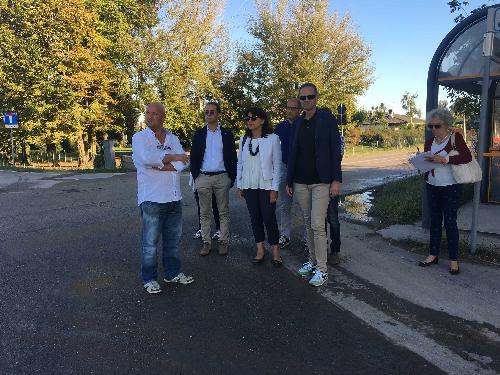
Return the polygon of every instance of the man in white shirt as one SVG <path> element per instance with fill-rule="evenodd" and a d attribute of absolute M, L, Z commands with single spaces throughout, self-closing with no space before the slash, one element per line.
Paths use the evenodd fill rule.
<path fill-rule="evenodd" d="M 142 233 L 141 238 L 141 270 L 144 287 L 148 293 L 153 294 L 161 292 L 161 288 L 157 281 L 157 246 L 161 235 L 162 238 L 162 259 L 166 283 L 173 283 L 188 284 L 194 281 L 192 277 L 184 275 L 180 270 L 179 244 L 182 232 L 182 213 L 180 181 L 179 173 L 185 168 L 188 159 L 177 137 L 164 128 L 165 108 L 160 102 L 154 102 L 147 105 L 145 119 L 147 128 L 135 134 L 132 140 L 133 160 L 137 170 L 138 192 L 138 202 L 141 212 Z"/>
<path fill-rule="evenodd" d="M 205 115 L 206 125 L 196 131 L 193 137 L 190 159 L 190 169 L 199 195 L 200 213 L 200 221 L 202 233 L 203 246 L 200 251 L 200 255 L 205 256 L 209 254 L 211 250 L 210 228 L 211 218 L 212 196 L 215 195 L 220 218 L 219 255 L 228 255 L 229 235 L 229 190 L 234 184 L 236 177 L 236 167 L 237 163 L 236 148 L 233 133 L 228 129 L 219 124 L 220 106 L 218 102 L 208 102 L 205 107 Z"/>

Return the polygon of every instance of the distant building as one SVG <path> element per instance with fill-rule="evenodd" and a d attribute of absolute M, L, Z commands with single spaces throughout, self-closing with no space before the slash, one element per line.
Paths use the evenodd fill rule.
<path fill-rule="evenodd" d="M 396 130 L 403 126 L 410 124 L 410 117 L 405 115 L 395 114 L 390 108 L 386 116 L 387 123 L 389 128 Z M 413 125 L 425 124 L 425 121 L 426 120 L 414 117 L 413 120 Z M 375 126 L 375 124 L 371 124 L 369 121 L 365 121 L 362 125 L 363 128 L 367 128 L 371 126 Z"/>

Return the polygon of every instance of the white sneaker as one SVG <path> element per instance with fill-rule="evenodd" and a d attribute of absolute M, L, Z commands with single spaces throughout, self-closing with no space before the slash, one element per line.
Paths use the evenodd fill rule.
<path fill-rule="evenodd" d="M 194 278 L 190 276 L 186 276 L 184 273 L 179 273 L 177 276 L 172 279 L 169 280 L 165 278 L 164 281 L 167 283 L 179 283 L 184 285 L 192 283 L 194 280 Z"/>
<path fill-rule="evenodd" d="M 198 231 L 193 234 L 193 239 L 198 239 L 202 237 L 202 232 L 200 228 Z"/>
<path fill-rule="evenodd" d="M 154 280 L 144 284 L 144 287 L 149 294 L 156 294 L 161 292 L 161 288 L 157 281 L 154 281 Z"/>
<path fill-rule="evenodd" d="M 211 237 L 212 240 L 218 241 L 220 238 L 221 234 L 220 230 L 217 230 Z"/>
<path fill-rule="evenodd" d="M 328 277 L 327 273 L 321 272 L 320 270 L 316 270 L 314 273 L 313 277 L 309 280 L 309 283 L 310 285 L 318 287 L 324 284 L 328 279 Z"/>
<path fill-rule="evenodd" d="M 307 262 L 302 265 L 302 266 L 298 271 L 298 272 L 301 276 L 306 278 L 310 276 L 313 273 L 314 269 L 314 268 L 311 262 Z"/>

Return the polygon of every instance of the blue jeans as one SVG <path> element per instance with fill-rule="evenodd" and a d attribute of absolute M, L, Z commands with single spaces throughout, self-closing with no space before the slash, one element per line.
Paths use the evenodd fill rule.
<path fill-rule="evenodd" d="M 339 201 L 340 197 L 338 195 L 332 198 L 331 197 L 329 204 L 327 214 L 327 221 L 330 226 L 330 254 L 339 253 L 341 244 L 340 233 L 340 224 L 338 215 L 338 211 Z"/>
<path fill-rule="evenodd" d="M 446 186 L 434 186 L 427 183 L 427 195 L 430 212 L 430 255 L 439 256 L 440 250 L 442 231 L 442 223 L 444 217 L 444 224 L 446 231 L 449 255 L 449 260 L 457 260 L 458 256 L 458 250 L 459 234 L 457 224 L 457 213 L 459 204 L 459 200 L 461 192 L 461 185 L 457 184 Z"/>
<path fill-rule="evenodd" d="M 182 206 L 181 201 L 177 201 L 165 203 L 158 203 L 146 201 L 140 204 L 142 226 L 141 245 L 142 252 L 141 261 L 141 270 L 143 282 L 146 283 L 157 279 L 157 247 L 159 240 L 161 234 L 162 237 L 162 261 L 166 279 L 171 279 L 178 275 L 180 270 L 179 244 L 182 231 Z"/>

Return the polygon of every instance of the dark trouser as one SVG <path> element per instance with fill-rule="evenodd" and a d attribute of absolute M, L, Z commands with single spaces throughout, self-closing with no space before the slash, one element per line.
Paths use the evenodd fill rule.
<path fill-rule="evenodd" d="M 244 194 L 247 206 L 250 216 L 252 229 L 256 244 L 265 241 L 264 225 L 266 229 L 268 238 L 268 243 L 271 245 L 278 245 L 279 234 L 276 216 L 275 212 L 276 208 L 276 203 L 270 203 L 270 190 L 254 189 L 245 189 Z"/>
<path fill-rule="evenodd" d="M 212 210 L 216 227 L 216 230 L 220 230 L 220 218 L 216 200 L 215 194 L 212 194 Z M 197 203 L 198 215 L 199 228 L 201 229 L 200 215 L 200 211 L 199 196 L 197 191 L 195 189 L 194 193 L 196 202 Z"/>
<path fill-rule="evenodd" d="M 461 192 L 461 185 L 457 184 L 446 186 L 434 186 L 426 183 L 427 189 L 427 196 L 430 212 L 430 254 L 434 256 L 438 256 L 440 252 L 440 247 L 441 241 L 443 216 L 444 218 L 444 224 L 446 231 L 449 255 L 449 260 L 457 260 L 458 256 L 458 248 L 459 234 L 457 224 L 457 213 L 459 204 L 459 200 Z"/>
<path fill-rule="evenodd" d="M 341 245 L 340 232 L 340 224 L 338 216 L 339 197 L 338 195 L 332 198 L 331 197 L 329 204 L 327 214 L 327 222 L 330 226 L 330 235 L 329 233 L 330 241 L 330 254 L 339 253 Z"/>

